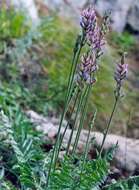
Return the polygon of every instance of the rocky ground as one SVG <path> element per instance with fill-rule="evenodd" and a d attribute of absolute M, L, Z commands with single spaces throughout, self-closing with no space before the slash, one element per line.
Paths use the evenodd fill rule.
<path fill-rule="evenodd" d="M 108 183 L 113 179 L 117 180 L 126 178 L 126 177 L 139 174 L 139 159 L 137 155 L 139 155 L 139 140 L 132 139 L 119 136 L 111 134 L 109 134 L 106 139 L 106 141 L 104 147 L 104 152 L 110 150 L 111 147 L 116 145 L 118 142 L 118 145 L 115 154 L 113 163 L 111 163 L 111 172 L 108 178 L 107 184 Z M 45 149 L 47 152 L 51 149 L 57 135 L 59 120 L 58 118 L 52 117 L 44 117 L 35 112 L 30 110 L 26 112 L 27 116 L 36 127 L 37 130 L 43 132 L 48 143 L 49 141 L 50 143 L 51 144 L 46 144 Z M 95 137 L 95 144 L 90 144 L 89 153 L 89 155 L 91 159 L 95 158 L 96 154 L 95 150 L 97 146 L 98 150 L 100 146 L 102 141 L 103 135 L 102 133 L 96 132 L 91 132 L 90 139 L 91 142 Z M 88 133 L 87 130 L 82 130 L 78 145 L 78 154 L 82 154 L 84 150 L 85 145 Z M 63 142 L 63 148 L 60 153 L 60 157 L 62 158 L 64 154 L 64 147 L 66 147 L 71 131 L 71 129 L 67 129 Z M 63 126 L 61 130 L 61 134 L 62 134 L 66 125 L 66 121 L 64 121 Z M 76 129 L 73 136 L 73 141 L 74 143 L 74 138 L 76 134 Z M 71 148 L 72 150 L 72 146 L 71 144 Z"/>

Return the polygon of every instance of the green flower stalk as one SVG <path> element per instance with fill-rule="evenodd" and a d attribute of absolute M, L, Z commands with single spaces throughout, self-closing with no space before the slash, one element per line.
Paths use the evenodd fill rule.
<path fill-rule="evenodd" d="M 125 63 L 125 57 L 126 53 L 123 53 L 122 57 L 121 58 L 121 62 L 118 64 L 116 69 L 114 79 L 115 77 L 116 83 L 115 97 L 115 101 L 110 117 L 106 128 L 106 132 L 105 130 L 104 135 L 100 149 L 99 156 L 101 156 L 103 149 L 106 138 L 111 125 L 111 123 L 114 113 L 115 112 L 118 101 L 121 96 L 121 90 L 122 84 L 124 80 L 127 76 L 128 70 L 128 64 Z"/>
<path fill-rule="evenodd" d="M 85 37 L 85 35 L 86 34 L 82 33 L 82 38 L 81 36 L 80 41 L 78 38 L 76 43 L 75 45 L 73 58 L 72 63 L 71 69 L 68 82 L 68 87 L 67 91 L 65 104 L 63 112 L 61 118 L 58 131 L 57 136 L 57 137 L 53 151 L 49 170 L 48 172 L 47 183 L 48 186 L 51 170 L 55 168 L 52 167 L 55 166 L 55 162 L 56 163 L 59 152 L 58 152 L 60 148 L 59 147 L 59 142 L 61 145 L 60 140 L 60 134 L 62 126 L 63 121 L 67 112 L 69 105 L 70 102 L 72 97 L 71 98 L 72 94 L 72 93 L 74 89 L 73 82 L 74 78 L 74 74 L 75 74 L 78 61 L 81 50 L 82 49 Z"/>
<path fill-rule="evenodd" d="M 80 86 L 78 85 L 77 84 L 75 78 L 78 68 L 78 61 L 81 51 L 82 48 L 85 44 L 86 39 L 87 41 L 87 35 L 89 31 L 93 30 L 94 27 L 96 23 L 96 14 L 93 8 L 89 7 L 89 8 L 83 11 L 82 14 L 82 18 L 80 24 L 82 28 L 82 36 L 79 36 L 77 39 L 77 41 L 74 50 L 74 55 L 73 62 L 70 74 L 68 85 L 67 95 L 66 100 L 66 106 L 65 106 L 68 110 L 69 103 L 70 105 L 70 101 L 72 98 L 72 96 L 71 96 L 73 88 L 77 85 L 77 86 L 80 90 Z M 73 130 L 69 139 L 69 141 L 67 149 L 69 149 L 70 141 L 71 143 L 72 138 Z M 58 150 L 56 157 L 56 161 L 58 156 L 61 144 L 60 142 Z M 80 106 L 78 105 L 76 106 L 78 107 L 77 111 L 79 114 Z M 78 115 L 76 112 L 75 124 L 76 124 L 76 120 Z M 65 115 L 67 110 L 65 110 L 63 111 L 65 117 Z M 79 100 L 80 103 L 78 104 L 82 105 L 82 101 Z M 60 134 L 60 129 L 58 130 L 58 134 Z M 63 117 L 62 120 L 63 122 Z M 58 127 L 60 128 L 62 127 Z M 90 66 L 91 68 L 91 65 Z M 91 76 L 91 73 L 90 74 Z M 81 99 L 81 96 L 80 97 Z"/>
<path fill-rule="evenodd" d="M 88 132 L 86 144 L 85 149 L 83 160 L 83 166 L 82 166 L 84 170 L 85 161 L 86 163 L 87 156 L 89 149 L 89 140 L 91 131 L 94 126 L 95 121 L 97 113 L 97 109 L 91 119 L 89 126 L 89 131 Z"/>
<path fill-rule="evenodd" d="M 67 93 L 66 94 L 64 110 L 63 110 L 61 118 L 57 135 L 57 137 L 53 151 L 50 165 L 48 173 L 47 181 L 47 185 L 48 185 L 51 172 L 52 168 L 54 171 L 56 163 L 58 156 L 60 148 L 59 145 L 61 145 L 60 140 L 60 135 L 62 124 L 68 109 L 70 102 L 72 98 L 72 94 L 75 86 L 74 85 L 74 77 L 77 67 L 78 61 L 81 51 L 81 50 L 84 45 L 85 38 L 86 36 L 86 34 L 83 29 L 82 31 L 82 35 L 79 35 L 76 41 L 73 54 L 72 64 L 69 76 L 68 85 Z M 54 169 L 53 167 L 54 165 Z"/>
<path fill-rule="evenodd" d="M 103 20 L 102 25 L 99 26 L 96 18 L 95 23 L 92 28 L 92 29 L 88 31 L 87 36 L 87 44 L 89 45 L 89 49 L 86 54 L 84 54 L 78 68 L 79 68 L 77 78 L 77 82 L 81 87 L 86 86 L 87 92 L 87 94 L 86 94 L 83 107 L 81 111 L 81 117 L 80 122 L 73 147 L 72 154 L 73 156 L 76 151 L 81 131 L 84 125 L 85 119 L 86 119 L 87 109 L 87 103 L 89 98 L 90 92 L 92 88 L 96 81 L 95 75 L 98 69 L 99 69 L 98 62 L 98 61 L 100 57 L 103 53 L 103 51 L 102 49 L 105 44 L 105 35 L 108 30 L 108 17 L 104 16 Z"/>
<path fill-rule="evenodd" d="M 65 104 L 61 118 L 57 135 L 56 141 L 52 152 L 52 156 L 50 165 L 48 173 L 47 184 L 49 184 L 49 180 L 51 173 L 53 173 L 55 169 L 59 153 L 62 143 L 65 134 L 68 127 L 67 125 L 61 137 L 61 130 L 63 121 L 71 103 L 75 100 L 71 115 L 75 112 L 75 116 L 72 130 L 69 139 L 66 151 L 67 156 L 68 155 L 73 136 L 73 132 L 77 123 L 77 120 L 80 116 L 80 121 L 77 132 L 73 148 L 73 152 L 75 151 L 77 146 L 80 134 L 83 127 L 87 112 L 88 102 L 89 95 L 92 87 L 96 81 L 95 76 L 96 71 L 97 73 L 98 67 L 98 59 L 102 54 L 102 47 L 104 44 L 103 40 L 105 32 L 102 32 L 102 27 L 98 26 L 96 14 L 94 8 L 90 6 L 90 7 L 84 10 L 81 15 L 81 20 L 80 25 L 82 29 L 82 34 L 78 36 L 74 49 L 71 69 L 69 77 L 67 91 L 65 100 Z M 79 65 L 78 63 L 82 49 L 87 44 L 87 52 L 83 55 L 81 59 L 81 63 Z M 76 92 L 74 94 L 75 88 Z M 105 25 L 105 23 L 102 24 Z"/>
<path fill-rule="evenodd" d="M 79 176 L 78 182 L 77 187 L 79 183 L 80 185 L 80 181 L 85 167 L 85 164 L 87 160 L 87 156 L 88 154 L 90 141 L 89 140 L 91 131 L 94 126 L 94 123 L 96 118 L 97 110 L 96 110 L 90 121 L 89 126 L 88 135 L 87 133 L 87 138 L 85 146 L 85 150 L 83 155 L 83 159 L 81 167 L 80 178 Z"/>

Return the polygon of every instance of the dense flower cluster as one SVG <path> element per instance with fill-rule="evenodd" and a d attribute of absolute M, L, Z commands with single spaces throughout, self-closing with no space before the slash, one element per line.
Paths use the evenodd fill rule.
<path fill-rule="evenodd" d="M 96 21 L 95 28 L 94 26 L 93 30 L 90 31 L 87 35 L 88 44 L 91 46 L 92 50 L 92 51 L 96 51 L 97 55 L 96 57 L 98 57 L 96 58 L 100 57 L 101 54 L 102 56 L 102 51 L 103 53 L 102 49 L 105 44 L 105 36 L 109 30 L 110 23 L 109 20 L 109 16 L 106 14 L 105 14 L 100 25 L 98 23 L 96 19 Z"/>
<path fill-rule="evenodd" d="M 88 32 L 93 31 L 91 30 L 95 27 L 96 21 L 96 13 L 94 9 L 90 6 L 91 7 L 86 8 L 88 9 L 83 10 L 82 14 L 80 15 L 82 16 L 80 24 L 81 26 L 84 30 L 84 31 L 88 33 Z"/>
<path fill-rule="evenodd" d="M 94 77 L 92 76 L 92 72 L 93 74 L 96 70 L 97 72 L 98 66 L 96 63 L 96 61 L 95 54 L 91 53 L 92 54 L 86 53 L 88 54 L 84 54 L 81 59 L 81 63 L 79 65 L 79 74 L 80 78 L 81 78 L 88 84 L 94 84 L 96 81 Z"/>
<path fill-rule="evenodd" d="M 105 43 L 104 38 L 103 34 L 102 36 L 101 28 L 97 25 L 96 26 L 94 29 L 95 30 L 90 31 L 87 36 L 88 43 L 90 46 L 93 52 L 94 50 L 98 56 L 99 54 L 100 56 L 100 52 L 102 52 L 102 48 Z"/>
<path fill-rule="evenodd" d="M 125 63 L 125 52 L 122 56 L 121 61 L 117 66 L 114 78 L 115 78 L 116 81 L 118 86 L 121 86 L 122 81 L 127 77 L 128 69 L 128 64 Z"/>
<path fill-rule="evenodd" d="M 85 32 L 87 44 L 89 45 L 89 50 L 86 54 L 82 56 L 81 61 L 78 68 L 79 68 L 78 81 L 79 83 L 79 80 L 83 80 L 88 84 L 94 84 L 96 80 L 95 81 L 94 75 L 98 68 L 97 61 L 99 57 L 103 54 L 102 48 L 105 43 L 104 37 L 107 32 L 108 28 L 109 28 L 108 23 L 108 16 L 105 15 L 102 20 L 102 24 L 99 25 L 97 19 L 96 13 L 93 7 L 90 6 L 90 7 L 84 10 L 83 9 L 82 16 L 80 24 L 82 28 Z"/>

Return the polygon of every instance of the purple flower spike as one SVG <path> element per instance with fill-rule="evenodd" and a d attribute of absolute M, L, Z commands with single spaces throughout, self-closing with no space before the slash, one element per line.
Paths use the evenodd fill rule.
<path fill-rule="evenodd" d="M 96 81 L 94 77 L 95 72 L 98 70 L 98 65 L 97 63 L 98 59 L 103 53 L 102 49 L 104 44 L 105 44 L 105 34 L 107 33 L 109 26 L 109 19 L 108 15 L 105 15 L 102 20 L 102 22 L 100 25 L 97 21 L 97 16 L 95 11 L 93 7 L 90 6 L 90 7 L 84 10 L 83 11 L 81 15 L 82 16 L 80 24 L 82 28 L 85 33 L 85 41 L 89 46 L 89 48 L 88 53 L 82 56 L 81 62 L 78 66 L 77 77 L 77 82 L 80 86 L 80 84 L 84 84 L 84 82 L 88 84 L 94 84 Z"/>
<path fill-rule="evenodd" d="M 81 80 L 85 81 L 88 84 L 94 84 L 96 81 L 93 75 L 98 69 L 98 64 L 97 66 L 96 61 L 95 54 L 90 53 L 92 54 L 86 53 L 88 54 L 84 54 L 82 57 L 81 62 L 79 65 L 78 79 Z"/>
<path fill-rule="evenodd" d="M 101 25 L 97 25 L 99 24 L 96 22 L 95 27 L 87 33 L 87 40 L 90 47 L 91 45 L 92 51 L 95 51 L 97 55 L 96 56 L 97 58 L 101 56 L 100 55 L 104 54 L 103 53 L 102 49 L 105 44 L 106 40 L 105 41 L 105 36 L 109 30 L 110 26 L 109 28 L 110 24 L 109 26 L 109 17 L 110 16 L 106 15 L 102 18 L 102 22 Z"/>
<path fill-rule="evenodd" d="M 102 35 L 100 27 L 96 26 L 94 30 L 95 31 L 90 31 L 87 36 L 88 42 L 92 49 L 93 50 L 95 50 L 99 52 L 102 48 L 102 47 L 105 43 L 103 35 Z"/>
<path fill-rule="evenodd" d="M 114 78 L 115 78 L 117 85 L 115 92 L 115 97 L 118 101 L 118 99 L 121 95 L 121 93 L 122 81 L 127 77 L 128 69 L 128 64 L 125 64 L 125 57 L 126 53 L 123 53 L 121 60 L 121 61 L 117 66 Z"/>
<path fill-rule="evenodd" d="M 117 68 L 115 73 L 115 77 L 114 77 L 118 85 L 121 86 L 121 84 L 122 80 L 123 80 L 127 77 L 128 69 L 128 64 L 125 64 L 125 57 L 126 53 L 125 52 L 122 56 L 121 61 L 121 63 L 117 65 Z"/>
<path fill-rule="evenodd" d="M 93 29 L 94 26 L 95 28 L 96 20 L 96 13 L 93 7 L 90 6 L 90 7 L 82 11 L 81 16 L 82 16 L 80 24 L 81 26 L 85 31 L 86 33 L 87 31 L 87 33 Z"/>
<path fill-rule="evenodd" d="M 106 12 L 102 19 L 101 31 L 103 35 L 103 36 L 107 34 L 108 31 L 109 33 L 110 29 L 110 13 L 107 14 Z"/>

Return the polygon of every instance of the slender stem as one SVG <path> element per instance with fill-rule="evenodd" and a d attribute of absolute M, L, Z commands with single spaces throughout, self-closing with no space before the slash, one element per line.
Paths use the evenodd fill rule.
<path fill-rule="evenodd" d="M 81 41 L 79 45 L 79 48 L 74 58 L 75 58 L 72 65 L 74 65 L 71 70 L 72 70 L 71 74 L 71 78 L 70 76 L 69 80 L 67 94 L 66 100 L 65 105 L 66 103 L 66 108 L 68 108 L 69 103 L 70 105 L 70 101 L 72 98 L 72 93 L 74 86 L 74 78 L 78 62 L 79 57 L 81 52 L 82 46 L 83 48 L 83 44 L 85 37 L 85 36 L 83 33 Z M 61 144 L 59 141 L 60 135 L 60 133 L 62 125 L 63 120 L 67 111 L 68 110 L 64 110 L 64 117 L 63 116 L 59 126 L 58 133 L 58 137 L 57 139 L 59 140 L 56 140 L 56 145 L 55 152 L 58 145 L 59 148 L 58 149 L 60 148 L 58 142 Z M 57 159 L 57 154 L 54 160 L 54 169 L 55 171 L 55 167 Z"/>
<path fill-rule="evenodd" d="M 74 64 L 74 68 L 71 73 L 71 77 L 68 85 L 68 95 L 66 101 L 68 102 L 72 92 L 73 86 L 74 77 L 76 72 L 78 62 L 82 47 L 83 47 L 83 44 L 85 39 L 85 35 L 84 31 L 81 38 L 81 42 L 80 42 L 78 50 L 75 56 L 74 62 L 73 66 Z"/>
<path fill-rule="evenodd" d="M 104 135 L 100 149 L 99 156 L 100 157 L 102 153 L 104 146 L 105 141 L 109 130 L 110 128 L 111 122 L 116 108 L 119 97 L 118 96 L 115 100 L 115 101 L 110 117 L 107 125 L 106 132 L 105 130 Z"/>
<path fill-rule="evenodd" d="M 63 121 L 64 118 L 68 108 L 68 104 L 67 101 L 66 101 L 63 112 L 62 113 L 60 122 L 58 130 L 57 135 L 56 141 L 53 149 L 52 154 L 51 160 L 48 172 L 47 182 L 47 186 L 48 186 L 50 175 L 52 168 L 53 163 L 54 161 L 55 153 L 58 143 L 60 135 L 60 133 Z M 75 56 L 74 54 L 73 58 L 71 70 L 72 72 Z M 67 90 L 66 99 L 68 98 L 68 93 L 69 89 Z M 70 80 L 71 74 L 69 77 L 69 82 Z"/>
<path fill-rule="evenodd" d="M 89 140 L 91 131 L 94 125 L 95 117 L 96 119 L 96 113 L 97 113 L 96 111 L 93 117 L 93 122 L 92 120 L 89 127 L 88 136 L 87 134 L 87 139 L 85 149 L 85 151 L 83 155 L 83 162 L 80 175 L 79 178 L 78 184 L 80 184 L 80 183 L 82 176 L 84 170 L 87 157 L 89 149 Z"/>
<path fill-rule="evenodd" d="M 93 116 L 89 125 L 89 129 L 86 143 L 84 156 L 83 161 L 83 168 L 84 170 L 84 165 L 86 160 L 89 148 L 89 140 L 91 131 L 94 126 L 94 123 L 96 118 L 97 110 L 96 110 Z"/>
<path fill-rule="evenodd" d="M 69 139 L 67 148 L 66 152 L 66 156 L 68 154 L 72 139 L 74 130 L 75 128 L 78 116 L 78 115 L 80 112 L 84 98 L 86 94 L 86 89 L 84 92 L 80 97 L 77 108 L 75 116 L 74 122 L 71 133 Z"/>
<path fill-rule="evenodd" d="M 73 85 L 74 77 L 76 70 L 78 61 L 85 38 L 85 34 L 83 32 L 82 36 L 81 41 L 79 45 L 79 47 L 76 52 L 75 52 L 73 57 L 71 71 L 69 76 L 68 89 L 66 95 L 66 99 L 64 108 L 61 118 L 58 131 L 57 133 L 57 137 L 53 151 L 51 160 L 49 170 L 48 169 L 47 185 L 48 186 L 50 175 L 52 168 L 53 162 L 55 166 L 56 159 L 55 161 L 55 154 L 58 144 L 60 136 L 60 133 L 63 121 L 69 105 L 71 99 L 71 95 L 73 90 Z"/>
<path fill-rule="evenodd" d="M 82 176 L 84 169 L 85 163 L 86 161 L 89 148 L 89 140 L 91 131 L 94 125 L 95 120 L 96 118 L 97 110 L 96 110 L 89 124 L 89 129 L 87 137 L 87 139 L 85 147 L 85 151 L 83 155 L 83 163 L 81 168 L 81 172 L 77 183 L 75 188 L 74 189 L 77 187 L 79 187 L 79 186 Z"/>
<path fill-rule="evenodd" d="M 48 185 L 50 176 L 52 168 L 53 163 L 55 167 L 56 158 L 55 160 L 56 156 L 54 155 L 56 154 L 57 146 L 59 147 L 60 132 L 61 130 L 62 125 L 65 115 L 67 111 L 67 110 L 69 103 L 68 105 L 66 104 L 64 108 L 64 112 L 63 110 L 62 114 L 59 126 L 58 130 L 57 135 L 56 141 L 53 149 L 52 154 L 51 160 L 48 172 L 47 183 L 47 187 Z"/>
<path fill-rule="evenodd" d="M 67 129 L 69 125 L 69 122 L 68 122 L 61 137 L 60 140 L 57 150 L 55 161 L 56 159 L 57 161 L 59 153 L 61 146 L 61 145 L 63 141 L 63 139 L 65 135 Z M 77 102 L 80 92 L 79 88 L 75 99 L 74 104 L 71 111 L 70 118 L 71 118 L 77 103 Z M 55 170 L 56 161 L 54 164 L 55 164 L 54 167 Z"/>
<path fill-rule="evenodd" d="M 77 92 L 79 93 L 77 93 L 75 101 L 71 111 L 71 113 L 69 117 L 70 118 L 71 118 L 77 103 L 77 101 L 79 97 L 80 91 Z M 69 122 L 68 122 L 63 133 L 61 138 L 61 142 L 62 142 L 65 135 L 67 129 L 69 125 Z"/>
<path fill-rule="evenodd" d="M 89 84 L 86 88 L 86 94 L 84 100 L 84 105 L 82 106 L 83 110 L 82 108 L 82 113 L 80 122 L 79 126 L 75 139 L 74 145 L 73 146 L 72 155 L 75 153 L 78 143 L 81 131 L 84 124 L 85 116 L 86 118 L 87 106 L 87 102 L 89 101 L 87 101 L 91 87 Z"/>

